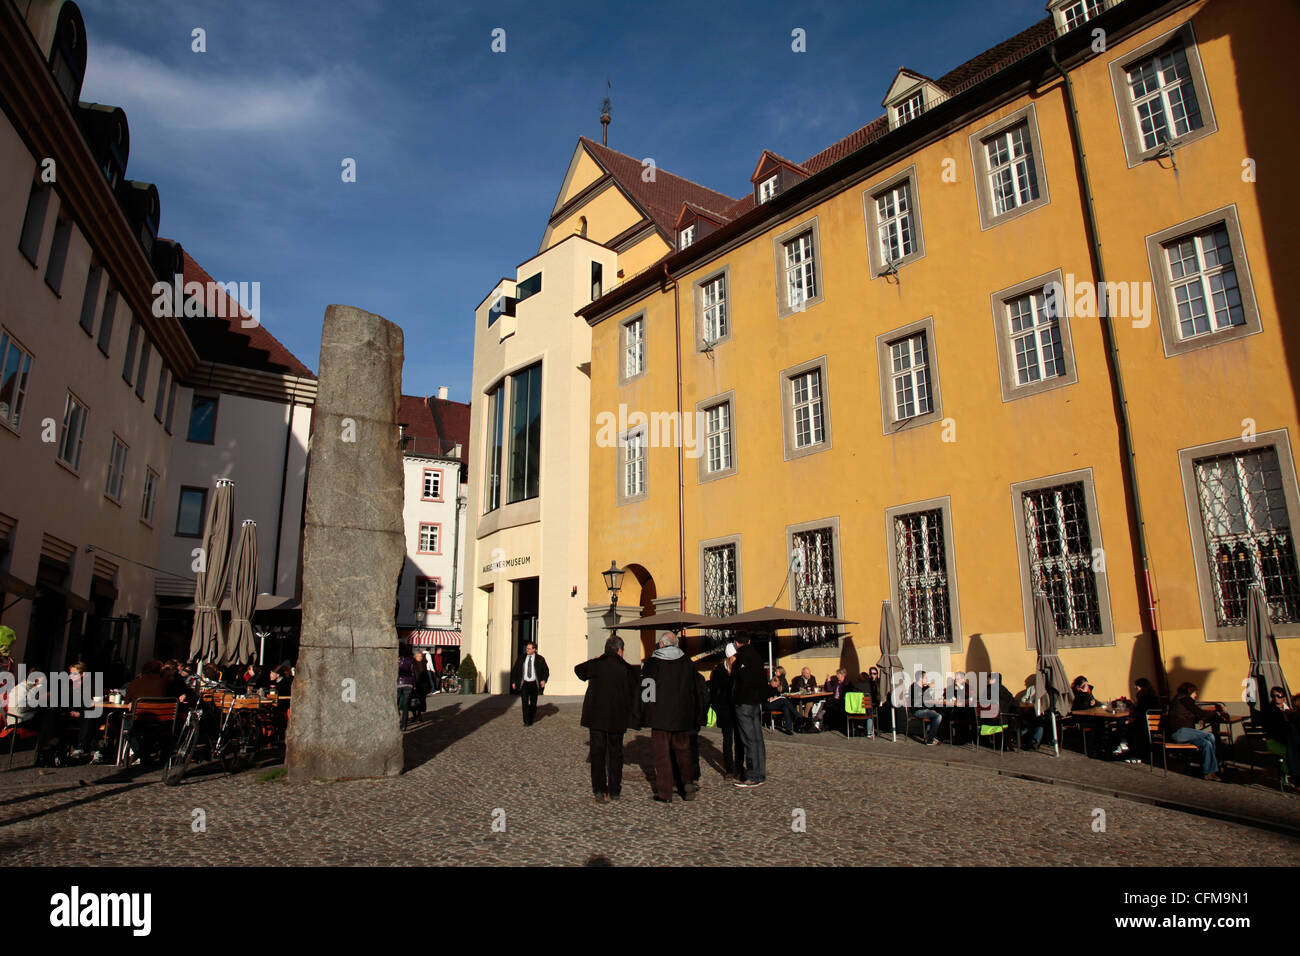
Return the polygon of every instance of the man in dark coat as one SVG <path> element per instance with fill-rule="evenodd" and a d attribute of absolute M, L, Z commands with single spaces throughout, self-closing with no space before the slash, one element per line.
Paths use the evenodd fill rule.
<path fill-rule="evenodd" d="M 524 726 L 529 726 L 535 719 L 538 695 L 543 692 L 549 676 L 549 669 L 544 658 L 537 653 L 536 644 L 530 641 L 525 644 L 524 653 L 516 661 L 511 671 L 511 691 L 521 696 Z"/>
<path fill-rule="evenodd" d="M 761 709 L 769 690 L 762 660 L 746 634 L 742 632 L 737 637 L 738 654 L 732 673 L 733 681 L 732 692 L 739 733 L 745 749 L 744 779 L 735 783 L 739 787 L 756 787 L 765 783 L 766 769 L 765 746 L 761 724 Z"/>
<path fill-rule="evenodd" d="M 723 754 L 724 776 L 740 779 L 744 777 L 744 745 L 739 735 L 732 694 L 733 678 L 732 671 L 737 650 L 734 644 L 729 643 L 725 650 L 725 660 L 715 667 L 709 680 L 710 704 L 716 715 L 717 725 L 723 735 Z"/>
<path fill-rule="evenodd" d="M 624 661 L 624 641 L 615 634 L 606 641 L 604 654 L 600 657 L 575 665 L 575 676 L 588 683 L 583 703 L 581 725 L 589 730 L 591 776 L 594 799 L 599 803 L 620 799 L 623 763 L 623 736 L 638 710 L 639 668 Z"/>
<path fill-rule="evenodd" d="M 678 646 L 678 639 L 675 634 L 667 633 L 661 637 L 656 652 L 642 665 L 641 726 L 651 726 L 655 766 L 655 802 L 670 802 L 673 790 L 673 761 L 683 782 L 682 795 L 685 800 L 694 800 L 699 787 L 693 781 L 690 747 L 692 733 L 698 726 L 698 716 L 702 706 L 695 668 Z"/>

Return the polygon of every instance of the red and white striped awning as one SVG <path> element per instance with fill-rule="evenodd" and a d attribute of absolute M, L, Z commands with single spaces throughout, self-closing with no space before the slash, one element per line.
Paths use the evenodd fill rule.
<path fill-rule="evenodd" d="M 434 646 L 461 646 L 461 634 L 459 630 L 435 628 L 400 628 L 398 632 L 400 641 L 415 647 Z"/>

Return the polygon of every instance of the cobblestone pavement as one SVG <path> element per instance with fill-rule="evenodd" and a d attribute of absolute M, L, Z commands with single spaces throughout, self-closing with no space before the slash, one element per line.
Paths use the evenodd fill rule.
<path fill-rule="evenodd" d="M 768 737 L 768 784 L 758 789 L 738 790 L 720 776 L 720 741 L 712 732 L 702 735 L 703 788 L 697 801 L 660 804 L 651 801 L 649 732 L 629 733 L 623 800 L 599 806 L 592 801 L 577 703 L 543 699 L 537 724 L 525 729 L 514 698 L 434 696 L 427 719 L 407 731 L 407 772 L 398 778 L 325 784 L 291 783 L 261 767 L 232 777 L 217 772 L 189 777 L 177 788 L 163 787 L 154 772 L 133 777 L 104 768 L 65 768 L 42 775 L 19 769 L 0 780 L 0 846 L 9 865 L 278 864 L 696 865 L 701 864 L 929 864 L 1166 865 L 1172 860 L 1219 865 L 1300 864 L 1300 839 L 1107 795 L 1022 780 L 975 764 L 1000 759 L 1002 771 L 1105 774 L 1108 788 L 1113 775 L 1162 779 L 1144 769 L 1067 757 L 977 755 L 954 748 L 820 737 Z M 1265 788 L 1218 786 L 1247 801 L 1250 817 L 1273 804 L 1294 812 L 1295 797 L 1267 793 Z M 1176 800 L 1214 785 L 1170 775 L 1163 783 Z M 202 811 L 206 830 L 194 832 L 195 811 Z M 1098 810 L 1104 811 L 1105 832 L 1095 832 Z"/>

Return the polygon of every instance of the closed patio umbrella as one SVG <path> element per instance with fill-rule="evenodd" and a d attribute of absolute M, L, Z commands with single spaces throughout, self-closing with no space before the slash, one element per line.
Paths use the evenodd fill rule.
<path fill-rule="evenodd" d="M 1289 701 L 1291 694 L 1280 665 L 1277 645 L 1269 614 L 1267 602 L 1262 585 L 1252 584 L 1249 589 L 1246 628 L 1246 646 L 1250 663 L 1248 676 L 1253 680 L 1256 693 L 1256 707 L 1268 701 L 1271 688 L 1275 686 L 1283 687 Z"/>
<path fill-rule="evenodd" d="M 203 570 L 198 571 L 196 580 L 194 617 L 189 657 L 207 662 L 217 660 L 221 653 L 221 628 L 218 607 L 225 589 L 229 573 L 230 546 L 233 535 L 233 502 L 234 482 L 228 479 L 219 479 L 210 503 L 202 539 Z"/>
<path fill-rule="evenodd" d="M 231 621 L 222 663 L 227 664 L 247 664 L 254 655 L 254 633 L 251 621 L 255 607 L 258 570 L 258 545 L 255 522 L 250 519 L 243 521 L 235 552 L 231 598 Z"/>
<path fill-rule="evenodd" d="M 903 667 L 899 654 L 901 646 L 897 628 L 894 622 L 890 602 L 884 599 L 882 606 L 879 642 L 882 654 L 876 665 L 881 673 L 882 697 L 888 700 L 891 711 L 892 742 L 897 742 L 896 717 L 893 708 L 896 703 L 893 698 L 893 688 L 894 674 L 902 672 Z"/>
<path fill-rule="evenodd" d="M 1041 715 L 1045 706 L 1051 710 L 1053 724 L 1055 752 L 1059 757 L 1059 745 L 1058 718 L 1069 714 L 1072 702 L 1069 681 L 1063 664 L 1058 655 L 1058 634 L 1054 615 L 1046 594 L 1040 591 L 1034 598 L 1034 636 L 1037 653 L 1036 678 L 1036 711 Z"/>

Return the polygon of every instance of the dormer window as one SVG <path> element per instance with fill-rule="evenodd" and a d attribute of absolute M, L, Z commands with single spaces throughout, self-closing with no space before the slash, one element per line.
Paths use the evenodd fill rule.
<path fill-rule="evenodd" d="M 767 202 L 773 198 L 777 194 L 778 176 L 774 175 L 759 184 L 759 203 Z"/>
<path fill-rule="evenodd" d="M 895 108 L 895 115 L 896 125 L 900 125 L 914 119 L 922 113 L 924 108 L 924 93 L 919 90 L 910 96 Z"/>
<path fill-rule="evenodd" d="M 679 239 L 678 244 L 679 250 L 684 249 L 691 245 L 695 241 L 696 233 L 696 227 L 693 222 L 692 224 L 683 228 L 679 232 Z"/>
<path fill-rule="evenodd" d="M 1054 0 L 1048 5 L 1054 16 L 1059 34 L 1068 32 L 1099 16 L 1109 4 L 1106 0 Z"/>

